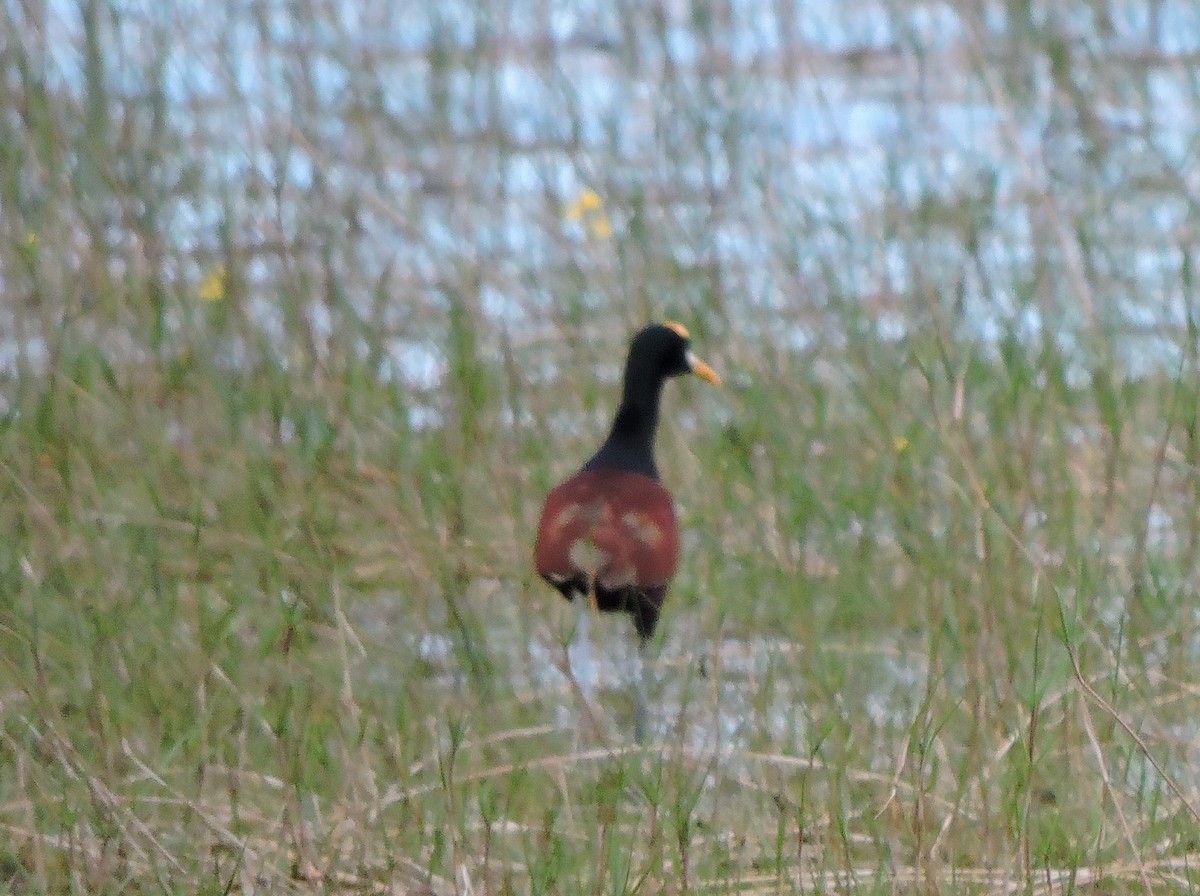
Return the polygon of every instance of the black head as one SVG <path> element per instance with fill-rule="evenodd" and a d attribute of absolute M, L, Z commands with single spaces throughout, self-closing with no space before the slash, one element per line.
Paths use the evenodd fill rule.
<path fill-rule="evenodd" d="M 720 379 L 715 371 L 691 352 L 688 331 L 681 325 L 671 321 L 648 326 L 636 334 L 631 342 L 626 366 L 622 401 L 616 413 L 608 439 L 585 466 L 584 470 L 613 468 L 639 473 L 653 479 L 659 478 L 653 454 L 653 444 L 658 422 L 660 396 L 666 379 L 688 373 L 694 373 L 714 385 L 720 385 Z"/>
<path fill-rule="evenodd" d="M 711 383 L 719 385 L 720 379 L 712 369 L 691 352 L 688 330 L 672 320 L 646 326 L 634 336 L 630 344 L 626 370 L 626 386 L 649 388 L 667 378 L 693 373 Z"/>

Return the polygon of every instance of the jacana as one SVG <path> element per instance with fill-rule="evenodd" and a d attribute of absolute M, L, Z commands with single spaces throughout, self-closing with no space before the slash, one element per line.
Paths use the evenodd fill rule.
<path fill-rule="evenodd" d="M 653 452 L 663 386 L 669 378 L 691 373 L 717 386 L 721 380 L 714 370 L 691 352 L 688 329 L 673 321 L 647 326 L 632 338 L 625 367 L 622 398 L 606 440 L 579 471 L 549 492 L 543 508 L 535 544 L 535 571 L 581 610 L 575 637 L 586 651 L 589 611 L 630 613 L 638 637 L 639 667 L 643 664 L 647 645 L 657 626 L 664 599 L 679 562 L 680 538 L 673 497 L 661 483 Z M 644 741 L 646 713 L 640 668 L 637 675 L 634 733 L 637 743 Z"/>

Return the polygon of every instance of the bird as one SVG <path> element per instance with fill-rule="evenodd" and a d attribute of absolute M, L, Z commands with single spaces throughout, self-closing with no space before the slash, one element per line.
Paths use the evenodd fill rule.
<path fill-rule="evenodd" d="M 669 320 L 645 326 L 632 337 L 625 365 L 622 396 L 606 439 L 583 467 L 548 493 L 542 510 L 534 548 L 535 572 L 577 608 L 578 618 L 573 640 L 580 645 L 581 679 L 592 679 L 586 624 L 592 611 L 629 613 L 638 639 L 638 666 L 635 682 L 634 740 L 643 744 L 647 725 L 643 677 L 646 650 L 658 624 L 663 603 L 680 558 L 680 538 L 674 500 L 661 481 L 654 451 L 663 386 L 668 379 L 691 373 L 719 387 L 720 375 L 692 352 L 689 331 L 681 324 Z"/>

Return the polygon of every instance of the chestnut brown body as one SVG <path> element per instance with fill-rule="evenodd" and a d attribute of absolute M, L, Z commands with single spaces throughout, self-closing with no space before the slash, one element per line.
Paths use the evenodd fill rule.
<path fill-rule="evenodd" d="M 679 563 L 679 533 L 672 497 L 659 482 L 642 474 L 616 469 L 584 470 L 551 491 L 544 506 L 535 547 L 535 571 L 570 600 L 581 597 L 593 600 L 600 611 L 631 613 L 640 639 L 652 637 L 667 589 Z"/>

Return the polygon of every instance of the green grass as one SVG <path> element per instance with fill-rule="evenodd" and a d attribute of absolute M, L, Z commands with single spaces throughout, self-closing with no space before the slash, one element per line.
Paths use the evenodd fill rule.
<path fill-rule="evenodd" d="M 547 658 L 569 633 L 569 611 L 549 589 L 530 580 L 529 544 L 543 480 L 568 470 L 596 432 L 558 439 L 564 460 L 540 444 L 540 434 L 479 427 L 479 450 L 490 458 L 513 451 L 525 457 L 520 467 L 467 462 L 457 425 L 413 432 L 398 411 L 398 395 L 361 372 L 310 384 L 309 395 L 281 389 L 279 369 L 245 376 L 198 364 L 182 376 L 172 362 L 125 372 L 92 345 L 45 376 L 20 382 L 3 429 L 3 824 L 10 844 L 0 860 L 10 886 L 22 890 L 333 889 L 425 884 L 524 893 L 1187 885 L 1196 804 L 1187 771 L 1195 715 L 1195 623 L 1186 606 L 1187 552 L 1148 538 L 1137 603 L 1129 579 L 1136 539 L 1155 478 L 1159 507 L 1184 526 L 1189 518 L 1184 478 L 1189 422 L 1162 413 L 1177 390 L 1193 388 L 1160 375 L 1132 384 L 1116 400 L 1129 437 L 1115 460 L 1102 433 L 1094 387 L 1053 383 L 1062 368 L 1052 349 L 1020 361 L 951 345 L 964 411 L 953 414 L 954 381 L 934 373 L 926 343 L 860 345 L 840 363 L 847 384 L 819 383 L 803 363 L 728 371 L 752 384 L 715 394 L 693 383 L 671 388 L 671 417 L 694 408 L 696 429 L 667 424 L 660 447 L 667 478 L 682 497 L 689 551 L 660 636 L 654 673 L 658 734 L 651 748 L 628 744 L 629 697 L 618 685 L 602 690 L 603 737 L 575 732 L 572 697 Z M 601 654 L 620 655 L 627 625 L 598 628 Z M 554 390 L 524 381 L 525 400 L 549 406 Z M 1032 392 L 1021 381 L 1037 369 L 1053 382 Z M 735 409 L 726 427 L 710 423 L 719 408 Z M 1107 501 L 1106 468 L 1122 493 Z"/>
<path fill-rule="evenodd" d="M 1195 291 L 1192 270 L 1150 223 L 1179 214 L 1180 183 L 1150 95 L 1172 66 L 1131 62 L 1110 21 L 1072 43 L 1038 3 L 1006 7 L 1002 30 L 963 10 L 962 90 L 1005 124 L 944 156 L 937 104 L 900 72 L 882 101 L 871 54 L 834 54 L 786 77 L 839 139 L 807 161 L 845 167 L 847 182 L 822 185 L 755 115 L 769 115 L 754 66 L 671 67 L 655 82 L 665 103 L 645 157 L 630 159 L 617 114 L 598 149 L 565 69 L 520 44 L 491 44 L 494 22 L 433 21 L 426 101 L 405 106 L 406 61 L 357 53 L 363 35 L 341 22 L 293 44 L 234 8 L 201 21 L 161 22 L 96 2 L 65 26 L 76 68 L 37 49 L 52 31 L 23 8 L 2 12 L 15 49 L 0 65 L 9 115 L 0 116 L 0 891 L 19 893 L 1109 893 L 1194 892 L 1200 859 L 1197 768 L 1200 436 L 1195 322 L 1166 312 Z M 680 499 L 685 553 L 653 648 L 651 745 L 630 743 L 632 630 L 623 618 L 592 626 L 603 678 L 591 731 L 559 666 L 573 613 L 531 570 L 532 537 L 544 492 L 588 456 L 604 432 L 629 331 L 663 315 L 682 319 L 727 388 L 685 380 L 668 386 L 658 453 L 665 480 Z M 464 98 L 462 83 L 498 84 L 509 52 L 531 65 L 551 136 L 529 147 L 487 90 Z M 184 36 L 213 51 L 190 64 L 260 55 L 279 67 L 275 109 L 247 100 L 235 65 L 191 82 L 174 46 Z M 887 103 L 901 123 L 881 155 L 877 202 L 840 111 L 855 103 Z M 894 10 L 899 55 L 941 86 L 941 52 Z M 583 222 L 563 221 L 573 200 L 556 158 L 603 201 Z M 718 11 L 696 4 L 688 28 L 723 60 Z M 670 43 L 666 20 L 628 8 L 620 32 Z M 1162 310 L 1146 334 L 1121 315 L 1130 308 Z M 395 364 L 404 349 L 431 352 L 431 371 Z M 1011 135 L 1045 131 L 1044 159 Z M 1107 126 L 1112 109 L 1140 117 L 1127 132 Z M 316 70 L 348 76 L 332 99 Z"/>

